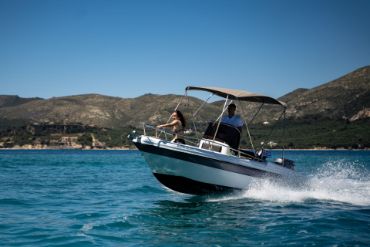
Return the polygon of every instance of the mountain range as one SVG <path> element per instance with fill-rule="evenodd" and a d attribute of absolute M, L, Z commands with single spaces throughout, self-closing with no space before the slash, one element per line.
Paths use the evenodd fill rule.
<path fill-rule="evenodd" d="M 0 95 L 0 121 L 4 127 L 17 123 L 53 122 L 58 123 L 79 123 L 103 127 L 114 128 L 129 126 L 138 126 L 145 122 L 156 124 L 167 120 L 170 114 L 181 99 L 180 95 L 163 95 L 147 94 L 134 98 L 123 98 L 94 94 L 86 94 L 73 96 L 55 97 L 47 99 L 37 98 L 22 98 L 18 96 L 6 95 Z M 286 113 L 287 118 L 292 120 L 307 119 L 347 119 L 352 121 L 370 117 L 370 65 L 349 73 L 339 78 L 311 89 L 299 88 L 277 99 L 286 103 L 288 107 Z M 205 122 L 217 116 L 220 111 L 219 102 L 207 103 L 198 115 L 198 121 Z M 188 110 L 185 114 L 189 115 L 202 104 L 201 99 L 190 97 L 184 102 Z M 274 108 L 267 108 L 256 121 L 264 121 L 273 115 L 276 119 L 279 114 Z M 249 109 L 252 113 L 258 106 L 250 103 Z"/>

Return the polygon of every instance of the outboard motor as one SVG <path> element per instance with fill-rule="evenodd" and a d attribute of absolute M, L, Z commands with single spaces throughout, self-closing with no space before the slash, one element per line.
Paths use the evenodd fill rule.
<path fill-rule="evenodd" d="M 277 158 L 274 162 L 277 164 L 288 168 L 294 170 L 295 165 L 294 162 L 294 161 L 287 159 L 283 158 L 285 159 L 281 158 Z"/>

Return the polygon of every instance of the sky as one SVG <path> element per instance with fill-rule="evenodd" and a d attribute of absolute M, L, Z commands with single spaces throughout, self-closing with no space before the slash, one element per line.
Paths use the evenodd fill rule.
<path fill-rule="evenodd" d="M 164 94 L 183 94 L 185 86 L 214 86 L 244 90 L 279 97 L 298 88 L 311 88 L 330 81 L 361 67 L 370 65 L 370 0 L 364 0 L 217 0 L 53 0 L 0 0 L 0 94 L 43 98 L 92 93 L 129 98 L 137 97 L 147 93 Z"/>

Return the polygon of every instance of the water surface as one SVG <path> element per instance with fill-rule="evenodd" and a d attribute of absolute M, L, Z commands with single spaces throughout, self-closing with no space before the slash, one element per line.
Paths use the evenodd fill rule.
<path fill-rule="evenodd" d="M 190 196 L 172 192 L 163 188 L 155 179 L 138 151 L 73 151 L 69 150 L 49 151 L 45 150 L 35 151 L 0 150 L 0 246 L 281 246 L 285 245 L 308 246 L 370 246 L 370 151 L 290 151 L 286 153 L 287 157 L 296 161 L 297 171 L 305 177 L 304 185 L 299 187 L 271 181 L 260 181 L 243 192 L 216 196 Z"/>

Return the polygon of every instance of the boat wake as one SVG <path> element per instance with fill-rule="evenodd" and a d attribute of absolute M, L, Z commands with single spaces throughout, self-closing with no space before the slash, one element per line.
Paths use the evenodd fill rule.
<path fill-rule="evenodd" d="M 240 193 L 220 198 L 210 198 L 206 201 L 217 201 L 241 199 L 247 198 L 250 199 L 274 202 L 285 203 L 305 202 L 310 200 L 333 201 L 355 205 L 370 206 L 370 172 L 364 167 L 355 163 L 337 161 L 326 163 L 314 173 L 305 177 L 304 181 L 298 185 L 293 186 L 292 183 L 284 183 L 280 181 L 266 180 L 261 180 L 254 183 L 247 189 Z"/>

